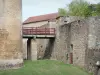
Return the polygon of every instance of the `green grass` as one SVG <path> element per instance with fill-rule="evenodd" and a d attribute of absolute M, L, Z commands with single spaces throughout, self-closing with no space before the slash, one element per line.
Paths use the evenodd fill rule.
<path fill-rule="evenodd" d="M 0 75 L 90 75 L 88 73 L 82 70 L 81 69 L 71 65 L 62 63 L 62 62 L 50 60 L 39 60 L 37 61 L 32 61 L 34 62 L 30 61 L 25 61 L 24 66 L 22 68 L 15 70 L 4 70 L 0 71 Z"/>

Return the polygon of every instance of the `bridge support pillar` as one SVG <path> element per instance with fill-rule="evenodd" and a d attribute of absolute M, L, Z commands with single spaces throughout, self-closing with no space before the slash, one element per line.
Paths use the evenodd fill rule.
<path fill-rule="evenodd" d="M 27 59 L 30 60 L 37 60 L 37 43 L 36 39 L 29 38 L 27 42 Z"/>
<path fill-rule="evenodd" d="M 36 39 L 31 39 L 31 60 L 37 60 L 37 43 Z"/>

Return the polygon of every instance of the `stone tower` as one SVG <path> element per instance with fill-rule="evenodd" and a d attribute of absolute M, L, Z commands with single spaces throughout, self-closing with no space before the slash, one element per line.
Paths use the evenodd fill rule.
<path fill-rule="evenodd" d="M 23 63 L 22 54 L 22 47 L 21 49 L 22 45 L 22 37 L 20 36 L 22 36 L 21 32 L 22 34 L 21 28 L 22 24 L 21 26 L 21 0 L 0 0 L 0 69 L 11 69 L 9 68 L 14 69 L 21 67 Z"/>

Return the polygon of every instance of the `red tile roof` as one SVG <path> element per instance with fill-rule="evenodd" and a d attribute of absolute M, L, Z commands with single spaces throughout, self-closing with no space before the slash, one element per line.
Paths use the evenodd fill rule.
<path fill-rule="evenodd" d="M 26 20 L 25 20 L 23 24 L 31 23 L 43 21 L 48 21 L 49 20 L 56 19 L 58 17 L 58 13 L 53 13 L 49 14 L 37 16 L 30 17 Z"/>

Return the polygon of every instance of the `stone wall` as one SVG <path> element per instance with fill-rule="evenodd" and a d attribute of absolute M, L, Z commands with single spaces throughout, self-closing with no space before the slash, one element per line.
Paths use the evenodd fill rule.
<path fill-rule="evenodd" d="M 52 52 L 51 56 L 52 54 L 51 59 L 53 59 L 60 60 L 66 62 L 68 57 L 67 58 L 68 48 L 68 47 L 69 42 L 68 44 L 69 40 L 70 35 L 69 37 L 70 33 L 70 26 L 68 25 L 63 25 L 61 26 L 57 26 L 56 31 L 56 36 L 54 44 L 54 48 L 53 48 Z"/>
<path fill-rule="evenodd" d="M 90 71 L 94 71 L 93 72 L 95 71 L 97 66 L 96 67 L 96 62 L 99 61 L 100 61 L 100 17 L 90 17 L 92 18 L 88 18 L 87 22 L 89 26 L 88 35 L 88 48 L 86 54 L 86 66 L 87 64 L 86 68 Z"/>
<path fill-rule="evenodd" d="M 88 39 L 88 36 L 87 38 L 88 34 L 88 25 L 85 20 L 79 20 L 75 22 L 72 22 L 71 25 L 71 43 L 73 46 L 73 64 L 83 67 L 85 67 L 85 61 L 86 55 L 87 45 L 88 41 L 87 43 Z"/>
<path fill-rule="evenodd" d="M 37 39 L 38 45 L 38 59 L 43 59 L 45 56 L 45 51 L 46 51 L 49 39 Z"/>
<path fill-rule="evenodd" d="M 51 58 L 53 59 L 60 60 L 65 62 L 70 63 L 70 54 L 72 51 L 73 55 L 73 64 L 78 66 L 86 68 L 89 71 L 95 72 L 94 71 L 96 67 L 96 65 L 95 65 L 97 61 L 100 61 L 100 18 L 98 17 L 91 17 L 86 19 L 81 20 L 73 21 L 75 22 L 67 23 L 63 22 L 62 25 L 58 23 L 59 25 L 57 27 L 56 31 L 57 31 L 55 40 L 54 45 L 54 47 L 52 51 Z M 71 44 L 73 47 L 73 49 L 71 49 Z"/>
<path fill-rule="evenodd" d="M 55 40 L 54 45 L 54 47 L 52 51 L 53 51 L 51 59 L 55 59 L 63 61 L 66 63 L 70 63 L 71 57 L 70 58 L 70 53 L 73 53 L 73 64 L 80 65 L 80 66 L 84 66 L 85 62 L 85 54 L 87 43 L 87 31 L 88 25 L 85 24 L 85 21 L 82 21 L 78 20 L 80 21 L 75 21 L 71 23 L 62 23 L 62 26 L 61 23 L 57 26 L 56 31 L 57 31 Z M 72 50 L 71 46 L 72 44 L 73 48 Z"/>

